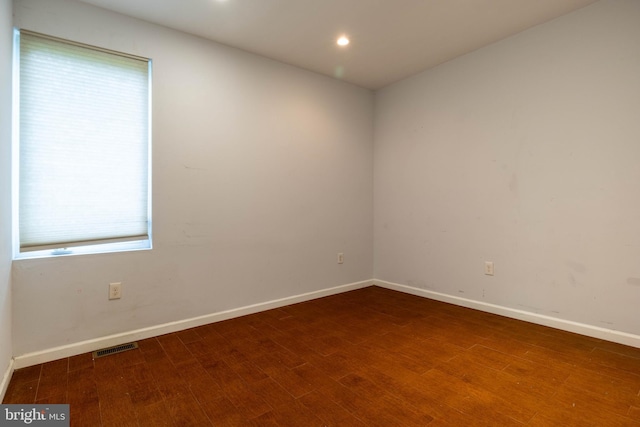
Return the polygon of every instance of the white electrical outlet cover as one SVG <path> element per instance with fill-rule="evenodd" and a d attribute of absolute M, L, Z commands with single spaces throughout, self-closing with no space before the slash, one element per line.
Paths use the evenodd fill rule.
<path fill-rule="evenodd" d="M 485 275 L 489 275 L 493 276 L 494 274 L 494 263 L 492 262 L 487 262 L 489 261 L 485 262 Z"/>

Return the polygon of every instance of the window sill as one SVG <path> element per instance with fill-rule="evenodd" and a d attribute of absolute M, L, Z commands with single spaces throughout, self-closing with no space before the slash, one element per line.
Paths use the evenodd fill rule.
<path fill-rule="evenodd" d="M 152 249 L 152 245 L 150 240 L 141 240 L 143 241 L 122 242 L 97 245 L 80 246 L 76 247 L 68 248 L 50 249 L 33 251 L 21 252 L 14 254 L 13 260 L 66 257 L 69 256 L 108 253 L 147 250 Z"/>

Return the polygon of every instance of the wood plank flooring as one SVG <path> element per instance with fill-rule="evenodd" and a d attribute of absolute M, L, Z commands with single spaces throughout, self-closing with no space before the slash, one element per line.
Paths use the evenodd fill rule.
<path fill-rule="evenodd" d="M 15 371 L 3 403 L 70 403 L 72 426 L 431 426 L 640 426 L 640 349 L 612 343 L 379 288 L 371 287 L 141 341 L 138 349 L 94 360 L 89 353 Z"/>

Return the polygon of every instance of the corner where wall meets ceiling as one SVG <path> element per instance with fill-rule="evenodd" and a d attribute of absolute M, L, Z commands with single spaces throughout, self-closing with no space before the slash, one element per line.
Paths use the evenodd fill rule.
<path fill-rule="evenodd" d="M 81 0 L 90 4 L 199 36 L 371 89 L 378 89 L 409 76 L 595 2 L 597 0 L 541 0 L 516 2 L 508 0 L 435 0 L 431 1 L 399 0 L 376 1 L 364 0 L 262 0 L 258 2 L 206 0 Z M 342 49 L 334 42 L 344 34 L 352 41 L 346 49 Z"/>

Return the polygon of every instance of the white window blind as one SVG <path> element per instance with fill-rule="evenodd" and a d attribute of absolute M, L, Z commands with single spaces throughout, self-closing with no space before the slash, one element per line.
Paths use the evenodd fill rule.
<path fill-rule="evenodd" d="M 149 183 L 150 60 L 89 47 L 22 31 L 19 36 L 19 148 L 18 223 L 20 252 L 149 239 L 150 215 Z"/>

